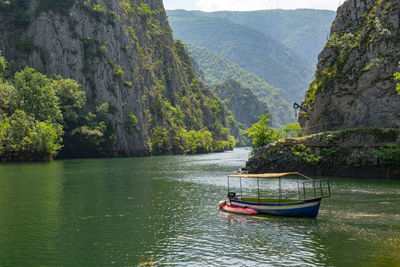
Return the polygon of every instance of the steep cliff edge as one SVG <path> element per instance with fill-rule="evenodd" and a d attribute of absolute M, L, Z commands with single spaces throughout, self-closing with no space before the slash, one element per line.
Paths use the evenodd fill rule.
<path fill-rule="evenodd" d="M 194 133 L 205 134 L 211 143 L 204 151 L 222 150 L 232 147 L 232 139 L 229 135 L 228 127 L 223 106 L 210 90 L 199 81 L 190 65 L 190 60 L 182 44 L 178 42 L 174 43 L 161 0 L 147 0 L 143 1 L 131 0 L 64 0 L 60 1 L 42 0 L 11 0 L 0 2 L 0 49 L 9 62 L 10 68 L 18 69 L 25 66 L 32 66 L 44 73 L 60 75 L 78 81 L 86 92 L 88 101 L 87 112 L 100 113 L 107 126 L 108 135 L 102 147 L 102 154 L 109 156 L 125 156 L 187 152 L 187 145 L 193 137 Z M 79 144 L 75 144 L 72 153 L 76 157 L 81 153 Z"/>
<path fill-rule="evenodd" d="M 245 170 L 252 172 L 269 172 L 298 171 L 313 175 L 343 176 L 381 178 L 400 178 L 400 97 L 396 89 L 394 74 L 399 71 L 400 51 L 400 0 L 394 0 L 347 0 L 338 10 L 336 19 L 332 25 L 330 38 L 320 55 L 315 78 L 308 90 L 302 105 L 304 109 L 300 114 L 299 121 L 306 136 L 302 138 L 282 140 L 261 148 L 248 160 Z"/>
<path fill-rule="evenodd" d="M 397 94 L 393 74 L 399 70 L 398 65 L 400 58 L 400 34 L 399 23 L 400 1 L 396 0 L 385 1 L 381 0 L 376 1 L 368 0 L 348 0 L 338 9 L 337 16 L 332 26 L 330 38 L 324 49 L 320 54 L 315 79 L 308 89 L 303 105 L 308 111 L 301 114 L 299 120 L 304 132 L 307 134 L 330 130 L 363 126 L 368 127 L 374 126 L 386 128 L 400 126 L 400 98 Z"/>

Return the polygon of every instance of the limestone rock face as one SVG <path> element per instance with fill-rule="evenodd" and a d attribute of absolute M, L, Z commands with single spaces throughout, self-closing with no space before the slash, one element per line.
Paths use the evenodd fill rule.
<path fill-rule="evenodd" d="M 400 179 L 400 174 L 398 171 L 398 166 L 392 162 L 388 162 L 382 152 L 386 150 L 390 151 L 390 145 L 396 144 L 400 145 L 400 129 L 361 128 L 338 131 L 319 133 L 300 138 L 288 139 L 275 142 L 259 149 L 249 160 L 243 170 L 250 173 L 287 172 L 296 171 L 310 175 L 325 176 L 348 177 L 371 178 L 387 178 Z M 393 152 L 388 152 L 388 155 Z"/>
<path fill-rule="evenodd" d="M 400 126 L 400 98 L 396 90 L 396 82 L 393 78 L 393 74 L 399 71 L 400 51 L 400 31 L 399 24 L 400 0 L 375 1 L 369 0 L 348 0 L 338 9 L 337 16 L 332 26 L 330 38 L 324 49 L 320 54 L 314 81 L 310 86 L 302 105 L 307 111 L 300 114 L 299 121 L 305 134 L 345 128 L 374 126 L 387 128 Z"/>
<path fill-rule="evenodd" d="M 209 89 L 200 84 L 189 86 L 196 77 L 189 64 L 185 62 L 174 48 L 174 43 L 163 5 L 162 0 L 105 0 L 64 0 L 60 1 L 40 0 L 15 0 L 0 2 L 0 49 L 12 65 L 17 67 L 30 66 L 44 73 L 59 75 L 77 80 L 86 92 L 88 101 L 88 111 L 95 111 L 101 104 L 108 103 L 109 110 L 104 119 L 113 133 L 113 141 L 109 143 L 105 152 L 109 155 L 146 155 L 151 151 L 149 139 L 153 128 L 158 127 L 165 129 L 169 127 L 164 111 L 179 106 L 185 115 L 184 120 L 188 130 L 206 128 L 212 131 L 211 126 L 217 121 L 224 126 L 224 114 L 216 115 L 202 103 L 207 100 L 218 101 Z M 131 123 L 132 113 L 137 120 L 137 126 Z M 16 19 L 20 22 L 15 24 Z"/>

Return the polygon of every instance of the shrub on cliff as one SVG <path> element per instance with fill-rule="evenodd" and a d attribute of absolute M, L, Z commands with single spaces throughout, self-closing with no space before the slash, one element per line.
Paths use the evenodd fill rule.
<path fill-rule="evenodd" d="M 398 173 L 400 168 L 400 146 L 399 146 L 395 144 L 391 144 L 386 147 L 380 148 L 377 153 L 377 155 L 382 164 L 388 168 L 392 168 L 393 169 Z"/>
<path fill-rule="evenodd" d="M 400 78 L 400 72 L 395 72 L 393 76 L 395 81 L 397 81 L 396 85 L 396 89 L 399 95 L 400 95 L 400 82 L 399 84 Z M 400 65 L 400 62 L 399 63 Z"/>
<path fill-rule="evenodd" d="M 269 126 L 271 122 L 270 118 L 269 120 L 270 115 L 268 114 L 264 114 L 260 116 L 260 121 L 252 125 L 253 126 L 246 131 L 245 130 L 245 134 L 247 134 L 249 138 L 253 140 L 252 147 L 254 148 L 258 148 L 267 145 L 267 144 L 276 140 L 280 138 L 281 136 L 280 132 L 277 132 L 276 130 Z"/>
<path fill-rule="evenodd" d="M 4 58 L 3 59 L 2 55 L 0 51 L 0 80 L 1 82 L 4 77 L 5 71 L 6 66 Z"/>
<path fill-rule="evenodd" d="M 300 123 L 293 123 L 286 126 L 282 129 L 282 135 L 285 137 L 294 138 L 301 137 L 302 135 L 302 130 L 299 124 Z"/>

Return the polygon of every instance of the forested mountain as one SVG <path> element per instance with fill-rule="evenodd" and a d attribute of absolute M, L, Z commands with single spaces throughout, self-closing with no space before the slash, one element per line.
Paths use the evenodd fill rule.
<path fill-rule="evenodd" d="M 241 130 L 246 130 L 259 121 L 259 117 L 264 114 L 269 113 L 269 110 L 267 104 L 259 100 L 250 89 L 244 87 L 238 82 L 234 80 L 228 80 L 214 87 L 214 91 L 219 97 L 227 107 L 227 108 L 233 112 L 234 117 L 237 121 L 243 125 Z"/>
<path fill-rule="evenodd" d="M 31 159 L 23 156 L 33 143 L 26 138 L 39 126 L 48 119 L 51 124 L 60 124 L 67 114 L 61 109 L 72 105 L 59 94 L 55 83 L 60 79 L 57 75 L 77 81 L 81 86 L 75 84 L 74 88 L 82 88 L 87 100 L 80 103 L 81 110 L 73 116 L 74 123 L 55 133 L 58 146 L 52 152 L 60 150 L 64 136 L 64 151 L 70 156 L 122 156 L 219 151 L 231 148 L 235 143 L 229 133 L 226 110 L 218 98 L 196 76 L 190 64 L 190 59 L 180 41 L 174 42 L 161 0 L 117 0 L 105 1 L 63 0 L 59 1 L 39 0 L 12 0 L 0 2 L 0 50 L 8 62 L 5 76 L 2 59 L 0 63 L 0 102 L 0 155 L 3 160 Z M 55 117 L 40 108 L 50 104 L 54 106 Z M 24 103 L 34 96 L 39 98 L 28 106 Z M 33 67 L 44 74 L 31 69 L 26 66 Z M 19 140 L 18 145 L 9 141 Z M 25 128 L 18 127 L 24 122 Z"/>
<path fill-rule="evenodd" d="M 304 98 L 304 93 L 312 78 L 312 65 L 302 59 L 283 44 L 275 40 L 271 37 L 259 31 L 233 22 L 227 18 L 217 17 L 203 12 L 176 10 L 178 11 L 168 11 L 169 21 L 174 33 L 174 37 L 201 47 L 205 47 L 220 55 L 231 62 L 235 63 L 247 71 L 255 74 L 274 87 L 283 88 L 288 96 L 288 101 L 299 101 Z"/>
<path fill-rule="evenodd" d="M 238 24 L 254 29 L 263 33 L 282 43 L 300 56 L 306 61 L 314 66 L 317 64 L 318 56 L 329 37 L 330 27 L 336 15 L 334 11 L 325 10 L 297 9 L 295 10 L 266 10 L 243 12 L 231 12 L 233 11 L 207 13 L 207 15 L 226 18 Z"/>
<path fill-rule="evenodd" d="M 278 89 L 270 85 L 256 75 L 243 69 L 238 65 L 229 61 L 216 53 L 205 47 L 200 47 L 188 42 L 185 46 L 186 46 L 190 54 L 194 56 L 201 70 L 207 83 L 212 84 L 220 83 L 230 79 L 240 80 L 241 84 L 250 89 L 256 94 L 262 97 L 267 96 L 271 92 Z"/>
<path fill-rule="evenodd" d="M 221 84 L 228 80 L 232 80 L 239 81 L 242 86 L 249 89 L 261 100 L 268 104 L 272 119 L 275 127 L 281 127 L 293 122 L 295 120 L 293 113 L 287 112 L 292 108 L 285 99 L 288 98 L 283 91 L 270 85 L 256 75 L 246 71 L 235 63 L 230 62 L 221 56 L 204 47 L 199 47 L 189 43 L 186 46 L 190 54 L 194 56 L 198 64 L 201 71 L 200 76 L 204 76 L 205 81 L 211 85 Z M 249 119 L 248 121 L 253 121 Z"/>

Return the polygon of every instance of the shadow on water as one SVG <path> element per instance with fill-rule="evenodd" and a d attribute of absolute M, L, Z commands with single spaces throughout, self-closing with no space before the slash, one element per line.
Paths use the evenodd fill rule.
<path fill-rule="evenodd" d="M 323 201 L 318 219 L 309 219 L 266 216 L 241 216 L 218 211 L 217 203 L 226 197 L 226 175 L 244 165 L 249 151 L 241 148 L 231 152 L 191 156 L 169 156 L 145 158 L 64 160 L 51 163 L 0 165 L 0 265 L 11 266 L 35 266 L 39 265 L 62 266 L 135 266 L 141 263 L 163 265 L 172 265 L 315 266 L 361 266 L 395 266 L 400 264 L 400 217 L 400 182 L 370 180 L 366 181 L 340 178 L 331 179 L 333 198 Z"/>

